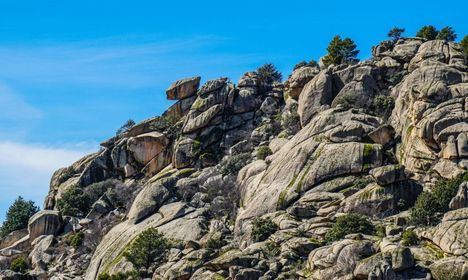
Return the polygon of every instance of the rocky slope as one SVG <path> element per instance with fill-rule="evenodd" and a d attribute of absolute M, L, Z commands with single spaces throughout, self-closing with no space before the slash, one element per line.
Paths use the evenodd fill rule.
<path fill-rule="evenodd" d="M 409 210 L 423 190 L 430 190 L 438 179 L 452 179 L 467 171 L 468 164 L 468 66 L 458 44 L 439 40 L 425 41 L 419 38 L 403 38 L 394 43 L 386 41 L 373 48 L 373 58 L 356 64 L 322 67 L 305 66 L 295 70 L 284 83 L 266 83 L 254 72 L 245 73 L 236 84 L 223 77 L 200 85 L 200 76 L 179 80 L 167 89 L 167 99 L 178 101 L 161 116 L 149 119 L 102 143 L 102 150 L 54 173 L 44 210 L 31 217 L 28 229 L 12 233 L 0 242 L 0 279 L 19 279 L 19 275 L 7 269 L 14 256 L 26 254 L 31 264 L 30 276 L 39 279 L 96 279 L 102 273 L 114 274 L 134 269 L 122 253 L 142 231 L 153 227 L 174 241 L 166 260 L 152 269 L 154 279 L 468 279 L 468 206 L 467 183 L 462 183 L 440 222 L 432 227 L 413 227 L 409 221 Z M 56 204 L 70 187 L 87 189 L 104 183 L 120 195 L 119 203 L 107 191 L 95 202 L 86 217 L 61 216 Z M 356 233 L 331 241 L 325 238 L 338 218 L 349 213 L 365 214 L 379 230 L 371 234 Z M 265 241 L 254 242 L 252 231 L 258 218 L 269 219 L 277 226 Z M 66 238 L 78 232 L 84 233 L 84 244 L 74 249 Z M 420 242 L 407 245 L 401 235 L 411 229 L 418 235 Z"/>

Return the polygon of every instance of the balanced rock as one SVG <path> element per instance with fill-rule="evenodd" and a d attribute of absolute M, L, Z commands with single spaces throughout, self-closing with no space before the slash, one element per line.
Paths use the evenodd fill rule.
<path fill-rule="evenodd" d="M 200 83 L 201 77 L 197 77 L 187 78 L 179 80 L 173 83 L 166 91 L 167 99 L 172 100 L 179 100 L 191 97 L 196 94 L 197 91 Z"/>

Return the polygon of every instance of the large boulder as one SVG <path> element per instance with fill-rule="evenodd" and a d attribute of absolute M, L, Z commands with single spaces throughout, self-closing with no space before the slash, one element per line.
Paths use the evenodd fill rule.
<path fill-rule="evenodd" d="M 22 230 L 17 230 L 10 233 L 4 237 L 0 239 L 0 249 L 8 247 L 12 245 L 21 239 L 28 235 L 28 229 L 20 229 Z"/>
<path fill-rule="evenodd" d="M 30 252 L 29 257 L 31 260 L 31 264 L 34 270 L 38 272 L 46 271 L 48 264 L 52 261 L 53 257 L 53 250 L 52 245 L 53 247 L 56 238 L 52 235 L 45 235 L 37 238 L 32 243 L 33 250 Z"/>
<path fill-rule="evenodd" d="M 135 160 L 144 167 L 143 171 L 150 177 L 158 172 L 168 165 L 171 161 L 171 149 L 168 148 L 169 143 L 169 139 L 163 134 L 155 131 L 136 136 L 128 139 L 127 145 L 130 152 Z"/>
<path fill-rule="evenodd" d="M 28 225 L 29 237 L 32 242 L 38 237 L 42 235 L 51 235 L 55 236 L 61 231 L 63 224 L 61 215 L 58 211 L 48 210 L 42 210 L 37 213 L 30 218 Z"/>
<path fill-rule="evenodd" d="M 370 241 L 366 240 L 359 240 L 345 239 L 335 243 L 315 249 L 309 255 L 307 263 L 307 267 L 311 272 L 309 279 L 318 280 L 347 279 L 352 279 L 354 270 L 359 261 L 372 255 L 375 251 Z"/>
<path fill-rule="evenodd" d="M 466 229 L 468 226 L 468 208 L 463 208 L 448 212 L 444 216 L 441 223 L 436 226 L 435 228 L 426 230 L 422 234 L 423 237 L 429 239 L 445 252 L 452 255 L 461 256 L 468 254 L 468 232 Z"/>
<path fill-rule="evenodd" d="M 374 169 L 372 169 L 369 173 L 375 180 L 379 185 L 383 186 L 391 184 L 395 182 L 399 182 L 404 180 L 407 179 L 404 166 L 398 165 L 388 165 L 386 166 L 378 167 Z"/>
<path fill-rule="evenodd" d="M 318 74 L 319 70 L 317 67 L 304 66 L 306 67 L 301 67 L 293 71 L 293 72 L 286 82 L 285 89 L 285 95 L 297 100 L 303 88 L 312 78 Z"/>
<path fill-rule="evenodd" d="M 462 279 L 460 280 L 468 279 L 468 259 L 465 257 L 451 257 L 447 258 L 444 258 L 436 261 L 429 266 L 431 273 L 435 280 L 456 279 Z"/>
<path fill-rule="evenodd" d="M 199 77 L 194 77 L 182 79 L 175 82 L 166 90 L 167 99 L 172 100 L 179 100 L 191 97 L 196 94 L 197 91 L 200 83 L 201 77 L 197 76 Z"/>
<path fill-rule="evenodd" d="M 461 208 L 463 208 L 468 207 L 468 182 L 463 182 L 459 187 L 456 195 L 451 201 L 449 205 L 450 208 L 454 210 Z"/>
<path fill-rule="evenodd" d="M 325 107 L 331 105 L 334 97 L 333 94 L 333 80 L 331 75 L 327 71 L 323 70 L 318 74 L 304 86 L 298 100 L 298 112 L 302 126 L 306 126 L 312 117 L 318 112 Z"/>

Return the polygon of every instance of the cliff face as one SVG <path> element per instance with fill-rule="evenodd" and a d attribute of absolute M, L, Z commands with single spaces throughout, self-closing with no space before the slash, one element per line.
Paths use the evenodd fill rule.
<path fill-rule="evenodd" d="M 149 119 L 102 143 L 102 149 L 53 174 L 44 210 L 31 219 L 29 230 L 12 234 L 2 243 L 0 269 L 4 269 L 15 255 L 28 253 L 32 266 L 31 274 L 40 279 L 97 279 L 98 275 L 133 270 L 132 264 L 122 255 L 130 243 L 147 229 L 154 228 L 174 241 L 165 262 L 151 268 L 153 279 L 426 279 L 438 279 L 465 279 L 468 275 L 468 210 L 467 183 L 462 184 L 439 223 L 430 227 L 414 227 L 409 224 L 409 210 L 423 190 L 431 190 L 437 180 L 454 178 L 466 172 L 468 165 L 468 68 L 459 44 L 437 40 L 427 41 L 417 38 L 403 38 L 394 43 L 386 41 L 373 48 L 373 58 L 356 64 L 325 67 L 305 66 L 295 70 L 284 83 L 267 83 L 254 72 L 245 73 L 236 85 L 224 78 L 208 81 L 200 87 L 200 76 L 176 81 L 167 91 L 167 99 L 178 101 L 161 116 Z M 85 217 L 62 216 L 58 211 L 58 203 L 69 188 L 92 189 L 105 185 L 106 192 L 98 197 Z M 378 231 L 349 234 L 337 240 L 327 240 L 336 221 L 350 213 L 366 215 Z M 257 218 L 275 225 L 265 240 L 255 239 Z M 78 232 L 84 232 L 84 244 L 74 250 L 66 243 L 67 237 Z M 403 235 L 410 230 L 422 240 L 418 244 L 408 244 Z M 216 239 L 221 245 L 211 246 Z"/>

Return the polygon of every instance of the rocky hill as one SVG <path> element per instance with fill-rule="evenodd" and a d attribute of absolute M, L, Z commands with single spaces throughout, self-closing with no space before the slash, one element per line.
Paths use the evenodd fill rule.
<path fill-rule="evenodd" d="M 397 41 L 386 41 L 373 48 L 371 59 L 351 65 L 305 65 L 294 70 L 284 83 L 273 82 L 257 72 L 246 72 L 236 84 L 223 77 L 200 84 L 200 76 L 178 80 L 167 89 L 167 99 L 178 101 L 162 115 L 129 127 L 103 143 L 100 151 L 54 173 L 44 208 L 30 219 L 28 228 L 10 233 L 0 242 L 0 279 L 138 279 L 137 273 L 153 279 L 415 279 L 468 279 L 468 85 L 468 68 L 462 49 L 457 43 L 417 38 L 402 38 Z M 128 252 L 137 239 L 150 229 L 156 229 L 168 245 L 145 267 L 137 267 Z M 27 276 L 8 269 L 21 255 L 29 265 Z"/>

